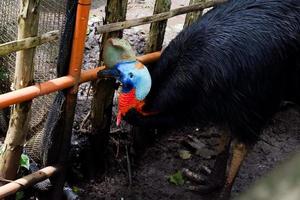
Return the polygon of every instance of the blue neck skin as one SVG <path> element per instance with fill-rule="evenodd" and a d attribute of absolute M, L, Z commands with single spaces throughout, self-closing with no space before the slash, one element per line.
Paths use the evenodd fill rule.
<path fill-rule="evenodd" d="M 144 100 L 145 98 L 148 94 L 151 88 L 152 83 L 150 74 L 148 70 L 145 66 L 141 68 L 137 68 L 136 65 L 136 61 L 124 61 L 126 62 L 121 62 L 115 65 L 114 68 L 118 70 L 120 73 L 117 79 L 122 83 L 122 92 L 126 93 L 130 92 L 133 88 L 136 90 L 136 98 L 139 100 Z"/>

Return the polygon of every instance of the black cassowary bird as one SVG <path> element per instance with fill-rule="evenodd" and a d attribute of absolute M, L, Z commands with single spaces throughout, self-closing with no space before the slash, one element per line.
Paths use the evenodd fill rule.
<path fill-rule="evenodd" d="M 278 109 L 283 99 L 298 103 L 300 99 L 299 85 L 300 65 L 300 0 L 232 0 L 214 8 L 189 27 L 183 30 L 165 49 L 155 67 L 150 70 L 150 77 L 146 75 L 148 71 L 135 66 L 135 63 L 120 63 L 103 74 L 112 74 L 117 77 L 122 84 L 122 95 L 136 95 L 136 100 L 143 103 L 139 105 L 139 109 L 127 109 L 123 114 L 128 122 L 135 125 L 149 127 L 175 126 L 201 122 L 212 122 L 224 128 L 235 141 L 232 151 L 232 157 L 223 187 L 223 196 L 230 192 L 233 182 L 248 148 L 256 142 L 263 127 L 270 118 Z M 224 137 L 221 152 L 228 150 L 230 139 Z"/>

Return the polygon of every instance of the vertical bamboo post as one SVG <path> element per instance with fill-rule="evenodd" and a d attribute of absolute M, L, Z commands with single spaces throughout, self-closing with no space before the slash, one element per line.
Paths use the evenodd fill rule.
<path fill-rule="evenodd" d="M 150 27 L 149 36 L 149 37 L 146 49 L 146 53 L 154 52 L 155 51 L 161 50 L 164 39 L 165 31 L 167 24 L 167 20 L 163 20 L 163 21 L 151 23 Z M 162 12 L 166 12 L 170 10 L 171 6 L 171 0 L 156 0 L 153 14 L 157 14 Z"/>
<path fill-rule="evenodd" d="M 97 169 L 104 170 L 106 150 L 108 143 L 110 129 L 112 108 L 112 104 L 114 93 L 115 87 L 114 89 L 115 79 L 100 79 L 94 82 L 93 81 L 94 94 L 92 102 L 92 106 L 91 113 L 93 134 L 90 139 L 92 146 L 93 158 L 96 158 L 92 161 L 95 162 L 93 166 L 97 166 Z M 127 4 L 129 0 L 108 0 L 106 7 L 106 14 L 104 24 L 117 22 L 126 20 Z M 100 56 L 99 60 L 101 65 L 103 60 L 103 45 L 107 39 L 113 37 L 117 37 L 121 38 L 123 34 L 123 31 L 112 32 L 103 34 L 100 50 Z M 90 173 L 96 173 L 94 171 Z"/>
<path fill-rule="evenodd" d="M 15 179 L 19 165 L 20 158 L 23 148 L 28 130 L 28 124 L 30 117 L 31 101 L 15 105 L 14 105 L 11 111 L 11 116 L 8 129 L 6 138 L 2 149 L 2 153 L 0 159 L 0 176 L 7 179 Z M 20 3 L 20 11 L 18 19 L 18 39 L 21 39 L 29 37 L 36 36 L 38 32 L 39 12 L 39 0 L 21 0 Z M 14 89 L 19 89 L 33 84 L 34 67 L 34 63 L 35 47 L 30 49 L 24 50 L 17 52 L 16 57 L 16 64 L 14 82 Z"/>
<path fill-rule="evenodd" d="M 187 14 L 185 19 L 184 28 L 188 27 L 190 25 L 198 19 L 200 15 L 201 16 L 203 12 L 201 9 L 201 11 L 193 12 L 191 12 Z M 203 3 L 206 1 L 204 0 L 190 0 L 189 6 L 190 5 L 191 5 L 199 3 Z"/>

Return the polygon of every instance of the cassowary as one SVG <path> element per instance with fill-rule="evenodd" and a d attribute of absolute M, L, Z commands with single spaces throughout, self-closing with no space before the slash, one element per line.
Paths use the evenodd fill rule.
<path fill-rule="evenodd" d="M 232 153 L 222 191 L 221 196 L 227 196 L 242 162 L 248 150 L 259 138 L 259 134 L 266 123 L 278 109 L 283 100 L 293 101 L 298 103 L 300 99 L 299 81 L 300 33 L 300 0 L 232 0 L 214 8 L 189 27 L 183 30 L 170 43 L 162 53 L 161 57 L 154 67 L 148 70 L 134 62 L 120 62 L 112 69 L 108 70 L 102 73 L 114 75 L 122 84 L 120 103 L 121 110 L 120 117 L 124 116 L 129 123 L 144 127 L 171 127 L 200 122 L 212 122 L 224 129 L 223 144 L 216 162 L 224 157 L 224 152 L 228 151 L 229 143 L 233 137 Z"/>

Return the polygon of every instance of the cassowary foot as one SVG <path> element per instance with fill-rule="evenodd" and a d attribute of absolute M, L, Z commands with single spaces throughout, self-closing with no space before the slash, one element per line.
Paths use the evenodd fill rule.
<path fill-rule="evenodd" d="M 220 149 L 219 153 L 214 164 L 213 170 L 209 170 L 209 168 L 205 167 L 201 167 L 201 175 L 195 173 L 187 169 L 183 169 L 183 174 L 190 180 L 199 184 L 198 186 L 190 186 L 186 188 L 198 192 L 203 195 L 215 192 L 219 195 L 213 199 L 224 200 L 229 200 L 232 186 L 237 175 L 241 165 L 247 153 L 249 147 L 243 143 L 239 142 L 240 141 L 235 140 L 232 145 L 232 149 L 231 158 L 229 163 L 227 163 L 229 156 L 229 149 L 231 142 L 225 136 L 222 143 L 221 141 Z"/>
<path fill-rule="evenodd" d="M 213 192 L 220 191 L 224 185 L 225 181 L 224 179 L 222 180 L 214 176 L 215 173 L 212 173 L 212 172 L 208 167 L 204 166 L 202 168 L 201 166 L 200 174 L 190 171 L 192 170 L 187 169 L 183 169 L 182 171 L 184 176 L 192 182 L 199 184 L 197 185 L 191 185 L 186 187 L 186 189 L 205 195 Z"/>
<path fill-rule="evenodd" d="M 197 184 L 193 185 L 186 186 L 186 189 L 200 194 L 201 195 L 206 195 L 213 194 L 215 195 L 214 199 L 221 200 L 230 200 L 231 186 L 226 185 L 226 177 L 222 178 L 218 177 L 215 176 L 215 172 L 212 172 L 209 168 L 205 167 L 200 168 L 202 169 L 200 174 L 190 171 L 192 170 L 187 169 L 183 169 L 182 172 L 185 177 L 191 182 L 193 182 Z M 208 171 L 203 169 L 204 168 L 208 169 Z"/>
<path fill-rule="evenodd" d="M 195 173 L 190 171 L 191 170 L 183 170 L 183 174 L 189 179 L 192 181 L 196 182 L 200 185 L 195 186 L 191 186 L 187 188 L 191 190 L 195 191 L 203 195 L 205 195 L 211 193 L 218 194 L 221 192 L 225 185 L 227 177 L 226 178 L 226 174 L 227 162 L 229 157 L 230 141 L 230 137 L 226 134 L 222 134 L 220 140 L 218 149 L 218 153 L 213 167 L 212 170 L 207 167 L 201 166 L 200 171 L 201 175 Z"/>

